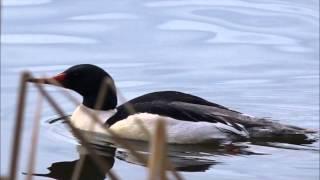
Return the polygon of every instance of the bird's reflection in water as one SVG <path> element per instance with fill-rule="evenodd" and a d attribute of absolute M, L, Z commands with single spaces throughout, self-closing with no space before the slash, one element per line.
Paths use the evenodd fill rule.
<path fill-rule="evenodd" d="M 83 147 L 79 145 L 79 159 L 72 161 L 55 162 L 48 167 L 49 173 L 43 174 L 35 173 L 34 176 L 39 176 L 48 177 L 60 180 L 71 180 L 79 161 L 83 161 L 83 162 L 78 179 L 82 180 L 89 179 L 99 180 L 105 179 L 108 172 L 113 166 L 115 158 L 133 164 L 141 166 L 148 166 L 145 164 L 140 162 L 126 149 L 120 146 L 116 146 L 112 141 L 104 136 L 100 137 L 96 135 L 88 134 L 91 137 L 96 137 L 90 140 L 92 146 L 97 152 L 98 157 L 105 162 L 105 165 L 102 172 L 89 155 L 83 152 Z M 217 156 L 244 155 L 258 155 L 260 154 L 248 150 L 248 146 L 244 145 L 226 144 L 228 145 L 206 144 L 201 145 L 168 145 L 168 155 L 171 162 L 177 171 L 198 172 L 203 172 L 217 164 L 222 163 L 215 160 Z M 131 147 L 142 154 L 147 159 L 149 155 L 149 144 L 146 142 L 129 140 L 125 140 Z"/>
<path fill-rule="evenodd" d="M 242 155 L 264 155 L 261 153 L 257 153 L 247 150 L 249 146 L 228 144 L 227 145 L 205 144 L 200 145 L 168 145 L 168 154 L 170 161 L 173 165 L 177 171 L 192 172 L 203 172 L 209 169 L 209 168 L 213 168 L 214 165 L 223 163 L 224 162 L 219 162 L 215 160 L 217 156 L 230 156 L 235 155 L 233 156 Z M 126 162 L 143 166 L 147 165 L 140 162 L 133 156 L 129 152 L 120 148 L 117 151 L 116 156 L 117 158 Z M 134 149 L 138 151 L 148 158 L 149 154 L 148 151 L 148 147 L 147 143 L 139 141 L 131 145 Z"/>
<path fill-rule="evenodd" d="M 75 171 L 75 170 L 79 171 L 78 180 L 102 180 L 106 178 L 106 175 L 111 168 L 113 167 L 114 163 L 114 157 L 115 151 L 116 149 L 112 147 L 105 147 L 103 155 L 101 155 L 97 154 L 100 159 L 104 161 L 104 166 L 99 168 L 95 162 L 88 154 L 84 153 L 78 153 L 80 154 L 80 158 L 76 160 L 72 161 L 65 161 L 52 163 L 51 166 L 47 168 L 50 172 L 46 174 L 38 174 L 36 173 L 32 175 L 37 176 L 39 176 L 53 178 L 59 180 L 71 180 Z M 80 147 L 80 152 L 82 152 L 84 147 Z M 80 164 L 82 164 L 81 169 L 77 169 Z M 103 172 L 100 170 L 103 169 Z"/>

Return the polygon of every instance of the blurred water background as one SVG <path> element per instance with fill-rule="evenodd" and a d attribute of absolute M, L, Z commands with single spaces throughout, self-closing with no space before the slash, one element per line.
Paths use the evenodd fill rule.
<path fill-rule="evenodd" d="M 313 129 L 319 129 L 319 1 L 315 0 L 302 1 L 296 0 L 227 0 L 223 1 L 205 0 L 125 0 L 117 1 L 95 0 L 88 1 L 82 0 L 2 0 L 1 41 L 1 175 L 7 174 L 10 154 L 19 76 L 22 71 L 27 70 L 39 75 L 53 75 L 75 64 L 90 63 L 101 66 L 113 76 L 117 86 L 126 98 L 130 99 L 148 92 L 163 90 L 176 90 L 194 94 L 239 111 L 256 116 L 273 118 L 282 122 Z M 265 154 L 249 154 L 233 155 L 202 150 L 198 150 L 182 163 L 196 164 L 203 160 L 209 166 L 194 172 L 182 172 L 185 179 L 288 179 L 319 179 L 319 141 L 305 147 L 308 150 L 296 150 L 248 144 L 250 151 Z M 73 138 L 67 135 L 67 128 L 51 124 L 46 121 L 57 114 L 46 103 L 42 116 L 35 173 L 48 173 L 47 167 L 56 162 L 71 161 L 78 158 L 78 148 Z M 19 179 L 25 178 L 22 172 L 27 172 L 27 162 L 37 90 L 30 86 L 25 119 L 20 165 L 18 173 Z M 123 152 L 119 152 L 112 168 L 123 179 L 141 179 L 146 177 L 146 169 L 139 165 L 131 163 L 127 156 L 120 158 Z M 59 94 L 56 88 L 49 87 L 49 89 L 66 111 L 72 112 L 74 105 Z M 189 152 L 191 148 L 183 147 L 176 152 Z M 178 161 L 185 157 L 177 153 Z"/>

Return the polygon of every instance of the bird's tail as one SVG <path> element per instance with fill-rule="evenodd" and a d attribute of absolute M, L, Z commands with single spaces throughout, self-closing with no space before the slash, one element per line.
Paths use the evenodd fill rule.
<path fill-rule="evenodd" d="M 295 126 L 290 125 L 286 125 L 268 120 L 263 120 L 267 123 L 265 123 L 261 126 L 252 127 L 248 127 L 247 129 L 250 135 L 250 138 L 254 141 L 264 141 L 279 142 L 293 144 L 310 144 L 314 142 L 319 140 L 319 130 L 314 130 L 302 128 Z"/>

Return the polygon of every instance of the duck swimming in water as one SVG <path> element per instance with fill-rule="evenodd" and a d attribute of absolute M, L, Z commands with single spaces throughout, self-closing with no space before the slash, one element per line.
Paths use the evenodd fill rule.
<path fill-rule="evenodd" d="M 91 130 L 97 132 L 106 132 L 96 124 L 92 129 L 91 126 L 92 120 L 87 111 L 94 113 L 111 129 L 123 138 L 138 140 L 147 140 L 148 137 L 137 122 L 139 119 L 149 131 L 152 133 L 157 120 L 161 119 L 166 121 L 167 127 L 167 141 L 170 143 L 185 144 L 189 144 L 210 142 L 231 141 L 261 139 L 272 141 L 299 143 L 310 142 L 308 134 L 313 132 L 306 129 L 290 125 L 285 125 L 268 119 L 249 116 L 193 95 L 175 91 L 162 91 L 146 94 L 131 100 L 117 107 L 117 96 L 115 84 L 111 76 L 101 68 L 97 66 L 89 64 L 82 64 L 73 66 L 61 73 L 51 78 L 59 82 L 62 87 L 72 90 L 80 94 L 83 98 L 82 104 L 80 104 L 72 114 L 71 119 L 72 124 L 76 127 L 83 130 Z M 102 84 L 106 79 L 109 83 L 106 89 L 106 94 L 99 108 L 96 107 L 99 97 L 99 92 Z M 48 84 L 52 84 L 49 79 L 33 78 L 28 81 Z M 127 109 L 129 105 L 134 111 Z"/>

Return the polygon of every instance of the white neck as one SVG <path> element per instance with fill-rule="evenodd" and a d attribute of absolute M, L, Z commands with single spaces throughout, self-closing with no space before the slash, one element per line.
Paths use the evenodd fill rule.
<path fill-rule="evenodd" d="M 108 111 L 100 110 L 95 110 L 87 107 L 82 104 L 78 106 L 72 114 L 71 118 L 71 122 L 75 127 L 80 129 L 83 130 L 96 132 L 105 133 L 105 132 L 102 127 L 91 118 L 90 113 L 95 114 L 98 118 L 100 122 L 104 123 L 112 116 L 116 113 L 116 110 L 106 110 Z"/>

